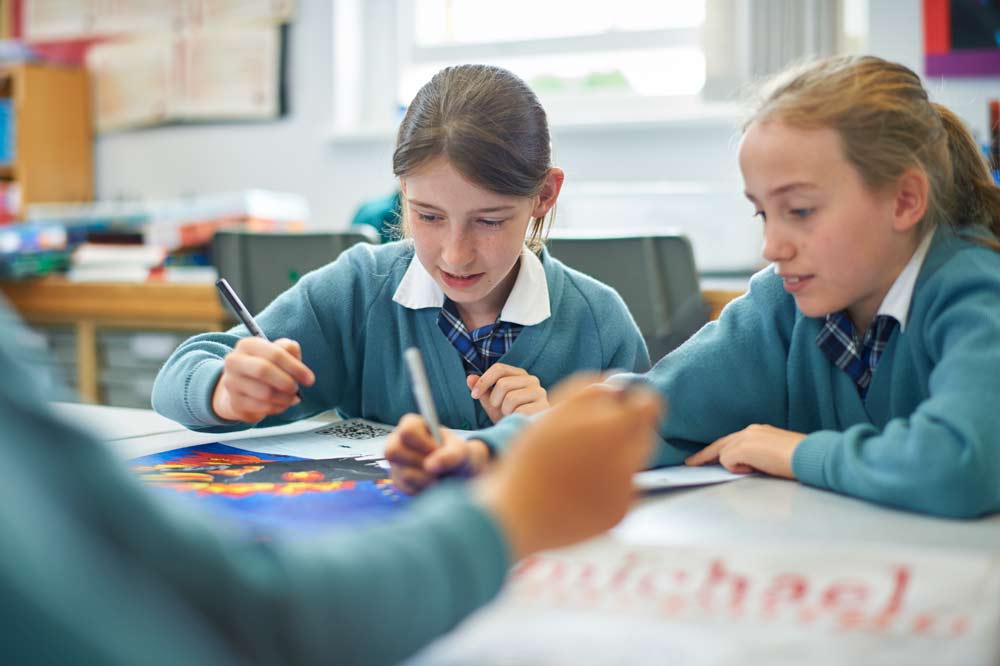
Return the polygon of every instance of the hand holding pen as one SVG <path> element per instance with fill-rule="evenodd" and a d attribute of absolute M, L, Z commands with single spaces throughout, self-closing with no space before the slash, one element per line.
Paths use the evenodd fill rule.
<path fill-rule="evenodd" d="M 620 521 L 635 497 L 633 477 L 647 462 L 655 443 L 656 427 L 663 413 L 659 395 L 630 381 L 618 380 L 611 385 L 595 383 L 599 376 L 585 374 L 568 379 L 553 390 L 559 403 L 527 425 L 502 455 L 470 485 L 470 493 L 494 517 L 515 560 L 542 549 L 560 547 L 598 534 Z M 462 442 L 451 431 L 440 427 L 441 445 L 436 444 L 427 420 L 414 414 L 404 417 L 389 439 L 386 456 L 392 466 L 392 479 L 397 488 L 412 494 L 433 483 L 438 477 L 427 469 L 429 461 L 451 449 L 458 451 L 461 444 L 472 447 L 476 441 Z M 413 373 L 415 395 L 422 393 L 419 369 Z M 418 397 L 418 404 L 428 402 Z"/>
<path fill-rule="evenodd" d="M 314 374 L 302 361 L 301 350 L 297 342 L 287 339 L 269 340 L 224 278 L 216 282 L 221 292 L 253 337 L 241 338 L 225 358 L 223 372 L 213 392 L 212 408 L 221 419 L 255 423 L 268 416 L 280 413 L 301 401 L 299 386 L 311 386 L 315 380 Z"/>
<path fill-rule="evenodd" d="M 396 488 L 408 494 L 416 494 L 444 475 L 473 476 L 483 470 L 490 460 L 490 452 L 481 440 L 467 440 L 446 428 L 440 426 L 422 358 L 417 348 L 409 348 L 404 355 L 410 377 L 415 401 L 422 415 L 408 414 L 404 416 L 387 440 L 385 455 L 390 464 L 391 475 Z"/>

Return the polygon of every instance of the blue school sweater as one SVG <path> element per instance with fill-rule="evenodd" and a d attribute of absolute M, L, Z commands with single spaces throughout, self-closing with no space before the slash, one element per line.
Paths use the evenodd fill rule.
<path fill-rule="evenodd" d="M 436 324 L 440 308 L 407 309 L 391 300 L 413 256 L 412 242 L 403 241 L 381 245 L 356 244 L 327 266 L 310 273 L 268 306 L 256 320 L 271 339 L 286 337 L 299 341 L 305 363 L 315 372 L 316 384 L 302 388 L 302 403 L 256 425 L 266 426 L 297 420 L 334 407 L 343 414 L 393 424 L 405 413 L 418 411 L 412 395 L 402 353 L 414 344 L 421 349 L 441 423 L 452 428 L 471 429 L 492 425 L 478 401 L 471 398 L 461 357 Z M 549 290 L 551 317 L 536 325 L 525 327 L 500 362 L 526 369 L 547 389 L 574 371 L 619 368 L 644 372 L 650 364 L 642 336 L 620 297 L 611 288 L 568 267 L 544 252 L 542 258 Z M 223 369 L 223 358 L 248 331 L 241 325 L 227 332 L 199 334 L 183 343 L 167 361 L 155 381 L 152 398 L 154 410 L 191 428 L 213 432 L 246 428 L 252 424 L 222 421 L 211 409 L 211 396 Z"/>
<path fill-rule="evenodd" d="M 4 537 L 0 569 L 0 618 L 6 628 L 0 652 L 0 662 L 14 664 L 172 665 L 177 664 L 395 664 L 450 628 L 497 594 L 509 565 L 508 548 L 496 521 L 459 486 L 435 490 L 387 525 L 317 537 L 306 544 L 236 538 L 182 504 L 154 497 L 102 444 L 52 412 L 46 401 L 48 391 L 35 374 L 44 364 L 25 351 L 23 331 L 0 297 L 0 498 L 0 521 Z"/>
<path fill-rule="evenodd" d="M 824 319 L 803 316 L 771 266 L 755 276 L 746 295 L 728 305 L 717 321 L 710 323 L 641 378 L 665 395 L 670 407 L 660 433 L 663 440 L 651 464 L 655 466 L 682 463 L 685 457 L 718 438 L 758 423 L 809 434 L 794 451 L 793 474 L 804 483 L 896 507 L 953 517 L 970 517 L 1000 510 L 1000 254 L 944 229 L 938 229 L 916 282 L 905 333 L 896 327 L 878 364 L 866 397 L 862 399 L 849 375 L 832 364 L 815 343 Z M 477 436 L 502 448 L 525 421 L 516 415 Z"/>

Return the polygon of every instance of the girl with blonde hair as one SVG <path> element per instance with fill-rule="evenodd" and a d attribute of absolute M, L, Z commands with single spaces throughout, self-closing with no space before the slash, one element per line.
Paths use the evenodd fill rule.
<path fill-rule="evenodd" d="M 735 472 L 757 471 L 901 508 L 953 517 L 970 517 L 1000 510 L 1000 255 L 996 252 L 1000 223 L 1000 194 L 970 133 L 950 110 L 931 102 L 918 76 L 906 67 L 873 57 L 837 57 L 816 62 L 779 77 L 746 125 L 738 154 L 747 196 L 764 228 L 763 256 L 771 265 L 753 277 L 747 294 L 728 305 L 720 316 L 641 377 L 669 399 L 671 415 L 660 426 L 662 441 L 653 465 L 721 463 Z M 515 416 L 475 437 L 500 448 L 521 421 Z"/>

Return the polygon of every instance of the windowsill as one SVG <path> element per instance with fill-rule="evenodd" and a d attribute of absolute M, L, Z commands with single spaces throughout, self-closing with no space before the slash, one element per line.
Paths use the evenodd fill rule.
<path fill-rule="evenodd" d="M 572 117 L 567 113 L 559 114 L 558 109 L 550 112 L 552 132 L 556 134 L 571 132 L 599 132 L 616 131 L 625 132 L 659 130 L 685 130 L 695 128 L 737 128 L 742 121 L 744 110 L 740 105 L 723 103 L 693 105 L 681 104 L 671 109 L 638 106 L 623 110 L 599 111 L 595 113 L 572 111 Z"/>
<path fill-rule="evenodd" d="M 565 134 L 686 130 L 700 128 L 738 129 L 744 115 L 744 107 L 729 103 L 714 103 L 667 113 L 659 109 L 634 112 L 597 113 L 577 115 L 572 119 L 562 118 L 554 112 L 550 114 L 551 131 L 554 135 Z M 383 127 L 359 127 L 355 129 L 333 129 L 328 134 L 329 141 L 334 144 L 350 144 L 394 141 L 398 127 Z"/>

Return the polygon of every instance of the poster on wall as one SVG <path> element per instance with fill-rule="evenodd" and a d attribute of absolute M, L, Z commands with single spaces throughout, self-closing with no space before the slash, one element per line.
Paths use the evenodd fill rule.
<path fill-rule="evenodd" d="M 295 0 L 108 0 L 21 0 L 17 4 L 17 33 L 34 51 L 48 60 L 86 65 L 92 79 L 95 129 L 99 132 L 174 123 L 272 120 L 287 113 L 286 65 L 289 22 L 294 18 Z"/>
<path fill-rule="evenodd" d="M 249 25 L 151 34 L 92 45 L 87 52 L 85 61 L 92 80 L 95 115 L 95 128 L 98 132 L 176 122 L 212 122 L 272 119 L 283 114 L 285 107 L 282 71 L 284 35 L 282 25 Z"/>
<path fill-rule="evenodd" d="M 923 0 L 925 72 L 928 76 L 966 77 L 1000 75 L 1000 0 Z"/>

